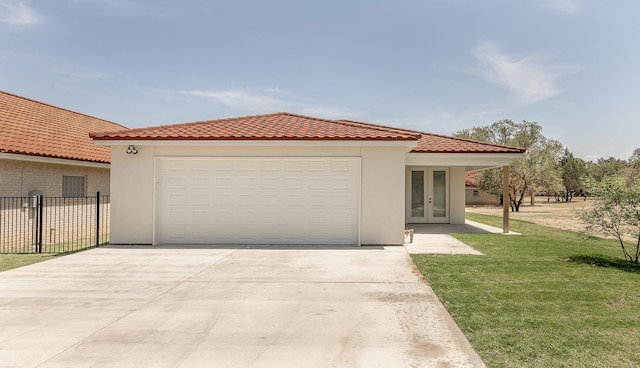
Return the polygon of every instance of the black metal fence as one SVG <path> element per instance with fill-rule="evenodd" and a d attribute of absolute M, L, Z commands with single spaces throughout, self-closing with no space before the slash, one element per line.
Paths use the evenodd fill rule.
<path fill-rule="evenodd" d="M 102 245 L 109 243 L 110 203 L 110 196 L 97 193 L 96 196 L 75 198 L 51 197 L 36 196 L 32 197 L 0 197 L 0 253 L 49 253 L 70 252 Z"/>

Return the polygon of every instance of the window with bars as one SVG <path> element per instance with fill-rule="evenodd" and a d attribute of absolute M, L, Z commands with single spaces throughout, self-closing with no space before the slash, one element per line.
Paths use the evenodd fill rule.
<path fill-rule="evenodd" d="M 62 196 L 66 198 L 85 197 L 85 176 L 63 176 L 62 187 Z"/>

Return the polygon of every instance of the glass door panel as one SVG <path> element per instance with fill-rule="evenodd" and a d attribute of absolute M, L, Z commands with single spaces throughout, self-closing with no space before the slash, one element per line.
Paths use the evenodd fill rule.
<path fill-rule="evenodd" d="M 448 181 L 448 169 L 429 169 L 429 174 L 430 182 L 429 186 L 428 215 L 428 219 L 430 223 L 448 223 L 449 219 L 448 210 L 449 204 L 448 198 L 449 194 L 448 189 L 449 184 Z"/>
<path fill-rule="evenodd" d="M 449 223 L 449 168 L 411 167 L 406 170 L 405 205 L 406 223 Z"/>
<path fill-rule="evenodd" d="M 447 217 L 446 194 L 446 175 L 445 171 L 433 171 L 432 181 L 433 185 L 432 209 L 433 217 Z"/>
<path fill-rule="evenodd" d="M 425 218 L 425 192 L 424 171 L 411 171 L 411 218 Z"/>

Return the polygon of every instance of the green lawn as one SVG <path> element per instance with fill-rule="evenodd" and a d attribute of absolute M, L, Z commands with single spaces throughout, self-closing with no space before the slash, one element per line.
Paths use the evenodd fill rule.
<path fill-rule="evenodd" d="M 622 254 L 615 241 L 596 238 L 521 221 L 511 220 L 511 229 L 523 235 L 483 234 L 454 234 L 455 237 L 481 251 L 486 256 L 414 255 L 413 259 L 430 284 L 487 365 L 491 367 L 640 367 L 640 268 L 630 266 L 622 260 Z M 502 218 L 475 214 L 466 214 L 468 219 L 500 227 Z"/>
<path fill-rule="evenodd" d="M 62 254 L 59 253 L 44 253 L 42 254 L 0 254 L 0 272 L 15 268 L 16 268 L 43 261 L 54 258 Z"/>
<path fill-rule="evenodd" d="M 45 245 L 45 249 L 43 253 L 38 254 L 28 253 L 22 253 L 0 254 L 0 272 L 16 268 L 62 256 L 82 251 L 93 248 L 93 243 L 83 242 L 71 242 L 67 243 L 57 244 L 53 246 Z M 100 244 L 105 246 L 106 243 Z"/>

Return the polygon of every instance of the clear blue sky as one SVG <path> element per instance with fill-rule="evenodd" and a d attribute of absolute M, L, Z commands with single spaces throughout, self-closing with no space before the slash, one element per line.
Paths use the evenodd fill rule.
<path fill-rule="evenodd" d="M 363 0 L 357 1 L 203 0 L 0 0 L 0 90 L 136 127 L 284 111 L 328 118 L 346 118 L 446 134 L 504 119 L 538 121 L 547 137 L 558 139 L 577 156 L 589 160 L 611 156 L 627 160 L 640 141 L 640 0 Z"/>

